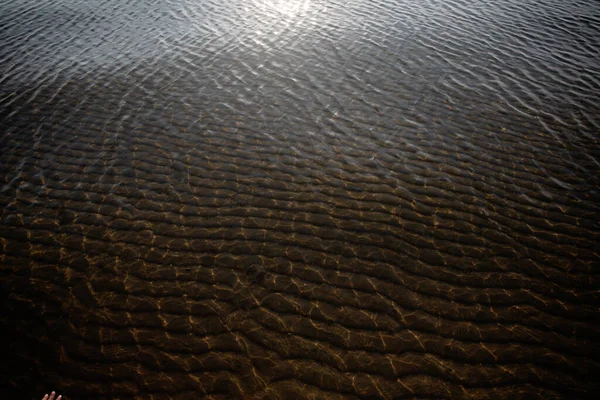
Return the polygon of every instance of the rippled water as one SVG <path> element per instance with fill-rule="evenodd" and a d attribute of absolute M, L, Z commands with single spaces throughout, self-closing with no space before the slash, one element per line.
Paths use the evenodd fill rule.
<path fill-rule="evenodd" d="M 0 258 L 3 344 L 2 387 L 13 398 L 36 398 L 53 387 L 71 399 L 114 398 L 190 399 L 207 398 L 591 398 L 600 377 L 600 253 L 600 9 L 595 1 L 559 0 L 441 1 L 202 0 L 172 1 L 131 0 L 0 0 Z"/>

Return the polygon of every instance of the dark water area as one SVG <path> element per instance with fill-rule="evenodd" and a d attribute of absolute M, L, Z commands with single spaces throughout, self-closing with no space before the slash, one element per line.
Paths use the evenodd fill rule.
<path fill-rule="evenodd" d="M 38 399 L 52 388 L 70 399 L 207 399 L 592 398 L 600 388 L 600 2 L 560 0 L 441 1 L 203 0 L 165 1 L 142 0 L 0 0 L 0 238 L 1 354 L 0 381 L 6 398 Z"/>

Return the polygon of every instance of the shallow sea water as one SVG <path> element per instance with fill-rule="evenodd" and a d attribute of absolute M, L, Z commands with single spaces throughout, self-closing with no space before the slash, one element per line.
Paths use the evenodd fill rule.
<path fill-rule="evenodd" d="M 0 292 L 2 304 L 2 388 L 8 397 L 37 399 L 53 388 L 71 399 L 207 399 L 587 398 L 600 388 L 600 249 L 600 9 L 595 1 L 559 0 L 441 1 L 203 0 L 165 1 L 139 0 L 0 0 Z"/>

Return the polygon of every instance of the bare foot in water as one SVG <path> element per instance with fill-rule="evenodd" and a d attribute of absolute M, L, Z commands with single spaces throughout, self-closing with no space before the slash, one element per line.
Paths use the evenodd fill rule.
<path fill-rule="evenodd" d="M 55 396 L 56 394 L 53 390 L 50 395 L 46 394 L 44 396 L 42 400 L 61 400 L 62 399 L 62 395 L 60 395 L 55 399 Z"/>

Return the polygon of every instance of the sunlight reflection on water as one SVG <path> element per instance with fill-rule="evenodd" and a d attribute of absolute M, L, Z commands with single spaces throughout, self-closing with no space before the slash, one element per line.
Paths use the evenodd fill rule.
<path fill-rule="evenodd" d="M 299 15 L 308 11 L 311 6 L 311 0 L 256 0 L 256 6 L 261 12 L 270 14 L 275 13 L 281 18 L 290 19 L 298 17 Z"/>

